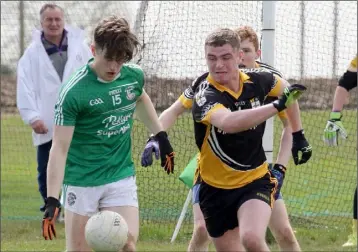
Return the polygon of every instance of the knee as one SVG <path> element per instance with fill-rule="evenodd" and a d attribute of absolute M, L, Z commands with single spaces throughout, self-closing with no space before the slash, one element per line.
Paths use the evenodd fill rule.
<path fill-rule="evenodd" d="M 136 250 L 136 246 L 134 241 L 128 241 L 125 246 L 124 246 L 122 251 L 127 252 L 135 252 Z"/>
<path fill-rule="evenodd" d="M 122 251 L 127 252 L 135 252 L 136 250 L 136 242 L 134 237 L 130 234 L 128 234 L 128 239 L 125 245 L 122 250 Z"/>
<path fill-rule="evenodd" d="M 198 240 L 199 239 L 203 241 L 205 241 L 209 239 L 209 236 L 207 230 L 206 225 L 204 221 L 199 221 L 195 224 L 194 231 L 194 236 L 196 236 Z"/>
<path fill-rule="evenodd" d="M 258 234 L 252 231 L 248 231 L 246 232 L 242 232 L 240 233 L 240 237 L 241 243 L 247 251 L 256 251 L 260 249 L 261 248 L 261 244 L 265 242 L 265 237 L 262 237 Z"/>
<path fill-rule="evenodd" d="M 292 226 L 282 226 L 276 233 L 275 237 L 278 243 L 280 243 L 291 244 L 296 242 L 296 239 L 293 231 L 291 227 Z"/>

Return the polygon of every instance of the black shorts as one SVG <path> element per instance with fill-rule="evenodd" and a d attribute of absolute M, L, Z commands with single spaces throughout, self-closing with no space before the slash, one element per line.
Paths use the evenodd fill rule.
<path fill-rule="evenodd" d="M 202 181 L 199 193 L 199 201 L 200 207 L 203 213 L 209 235 L 215 238 L 222 236 L 227 231 L 238 227 L 238 221 L 237 212 L 241 205 L 245 202 L 252 199 L 258 199 L 263 201 L 270 205 L 271 209 L 274 202 L 274 196 L 277 185 L 277 180 L 268 173 L 265 176 L 250 183 L 243 187 L 234 189 L 222 189 L 213 187 Z"/>

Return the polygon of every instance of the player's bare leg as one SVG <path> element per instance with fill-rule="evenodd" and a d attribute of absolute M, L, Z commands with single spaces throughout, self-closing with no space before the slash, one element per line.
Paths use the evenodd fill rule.
<path fill-rule="evenodd" d="M 128 235 L 128 240 L 122 251 L 131 252 L 137 251 L 136 250 L 136 244 L 138 239 L 139 231 L 139 211 L 137 207 L 131 206 L 122 206 L 120 207 L 105 207 L 100 209 L 100 211 L 108 210 L 109 211 L 113 211 L 118 213 L 126 220 L 128 227 L 129 234 Z"/>
<path fill-rule="evenodd" d="M 216 249 L 216 251 L 235 252 L 242 251 L 246 251 L 240 242 L 239 232 L 239 228 L 237 226 L 235 229 L 226 231 L 223 236 L 216 238 L 212 238 L 214 244 Z"/>
<path fill-rule="evenodd" d="M 210 238 L 206 228 L 206 226 L 203 214 L 198 203 L 194 203 L 193 207 L 194 223 L 193 234 L 188 247 L 188 252 L 201 251 L 208 251 L 208 247 L 210 240 Z"/>
<path fill-rule="evenodd" d="M 240 229 L 240 240 L 242 244 L 246 251 L 269 251 L 269 247 L 266 243 L 265 238 L 266 231 L 268 226 L 271 214 L 271 209 L 269 205 L 263 201 L 255 199 L 251 199 L 242 204 L 238 211 L 238 217 Z"/>
<path fill-rule="evenodd" d="M 91 251 L 91 249 L 87 244 L 86 240 L 85 239 L 85 226 L 89 218 L 88 216 L 83 216 L 72 212 L 66 209 L 65 212 L 65 225 L 66 247 L 66 251 L 69 252 L 74 252 Z"/>
<path fill-rule="evenodd" d="M 269 227 L 279 246 L 281 251 L 301 251 L 299 244 L 296 238 L 293 230 L 290 224 L 289 219 L 284 201 L 281 199 L 275 200 L 274 206 L 272 210 L 271 218 L 269 223 Z"/>

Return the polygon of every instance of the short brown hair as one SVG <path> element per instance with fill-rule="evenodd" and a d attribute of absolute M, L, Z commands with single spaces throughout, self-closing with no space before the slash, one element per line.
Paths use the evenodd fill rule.
<path fill-rule="evenodd" d="M 250 42 L 253 43 L 254 46 L 256 51 L 259 50 L 259 42 L 257 34 L 253 29 L 252 27 L 248 26 L 243 26 L 236 29 L 235 30 L 235 31 L 242 41 L 249 39 Z"/>
<path fill-rule="evenodd" d="M 55 9 L 57 8 L 62 11 L 63 14 L 64 12 L 63 8 L 55 4 L 50 3 L 46 3 L 48 4 L 44 4 L 41 8 L 40 11 L 40 15 L 41 19 L 43 18 L 42 15 L 47 9 Z"/>
<path fill-rule="evenodd" d="M 130 30 L 129 24 L 126 19 L 119 17 L 115 16 L 111 16 L 101 20 L 96 27 L 94 31 L 94 41 L 96 49 L 106 50 L 105 54 L 105 58 L 108 60 L 123 61 L 127 62 L 131 60 L 139 50 L 140 44 L 136 36 Z"/>
<path fill-rule="evenodd" d="M 209 46 L 218 47 L 227 44 L 231 45 L 232 47 L 237 49 L 240 48 L 240 39 L 234 31 L 230 29 L 226 28 L 221 28 L 214 31 L 208 35 L 205 41 L 205 46 Z"/>

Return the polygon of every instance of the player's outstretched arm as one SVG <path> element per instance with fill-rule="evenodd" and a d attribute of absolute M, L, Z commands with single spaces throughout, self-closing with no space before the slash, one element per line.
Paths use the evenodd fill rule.
<path fill-rule="evenodd" d="M 178 100 L 174 103 L 168 108 L 159 116 L 159 120 L 162 126 L 164 131 L 168 130 L 170 128 L 174 125 L 176 120 L 186 109 L 182 104 L 181 101 Z M 159 157 L 159 153 L 160 155 L 158 142 L 155 140 L 153 136 L 148 139 L 141 157 L 141 164 L 143 167 L 147 167 L 152 165 L 153 161 L 153 153 L 155 153 L 155 156 L 158 161 Z"/>
<path fill-rule="evenodd" d="M 181 101 L 179 99 L 173 103 L 170 107 L 163 111 L 159 117 L 159 120 L 162 125 L 163 129 L 166 130 L 170 129 L 175 123 L 175 122 L 180 115 L 184 113 L 186 109 L 183 105 Z"/>
<path fill-rule="evenodd" d="M 164 131 L 166 131 L 174 125 L 177 119 L 186 109 L 190 109 L 192 105 L 192 99 L 193 93 L 192 88 L 190 85 L 183 93 L 170 107 L 163 111 L 159 117 L 159 120 L 162 126 Z M 141 166 L 146 167 L 151 166 L 153 162 L 153 152 L 157 160 L 159 159 L 159 147 L 157 142 L 154 137 L 150 137 L 147 142 L 141 157 Z"/>
<path fill-rule="evenodd" d="M 214 126 L 228 133 L 236 133 L 244 131 L 249 129 L 260 124 L 277 113 L 277 109 L 271 104 L 269 104 L 256 108 L 237 111 L 232 112 L 223 106 L 224 105 L 219 104 L 207 114 L 208 122 Z"/>
<path fill-rule="evenodd" d="M 167 133 L 163 129 L 162 125 L 160 123 L 158 118 L 154 107 L 147 93 L 143 90 L 142 94 L 139 98 L 137 102 L 137 106 L 136 111 L 138 117 L 154 135 L 154 139 L 158 142 L 159 148 L 159 154 L 161 158 L 161 165 L 168 174 L 173 173 L 174 169 L 174 154 L 173 149 L 168 139 Z"/>
<path fill-rule="evenodd" d="M 159 118 L 160 121 L 165 131 L 166 130 L 167 130 L 173 126 L 177 118 L 187 110 L 191 109 L 192 107 L 195 91 L 198 87 L 202 81 L 206 79 L 209 73 L 205 73 L 199 77 L 194 80 L 185 90 L 181 95 L 170 107 L 163 111 Z"/>
<path fill-rule="evenodd" d="M 150 98 L 147 93 L 143 90 L 143 92 L 139 98 L 137 102 L 136 109 L 136 113 L 138 117 L 144 124 L 149 130 L 151 133 L 156 134 L 161 131 L 163 130 L 163 128 L 158 119 L 158 117 L 153 104 Z"/>
<path fill-rule="evenodd" d="M 48 164 L 47 171 L 47 191 L 46 208 L 43 219 L 42 223 L 42 227 L 43 237 L 47 240 L 56 237 L 55 224 L 56 219 L 58 214 L 60 204 L 58 199 L 63 181 L 66 162 L 68 151 L 72 138 L 74 130 L 74 126 L 62 126 L 54 125 L 54 131 L 51 150 L 50 151 Z"/>
<path fill-rule="evenodd" d="M 277 100 L 272 103 L 256 108 L 236 111 L 232 112 L 219 103 L 210 105 L 209 111 L 204 113 L 201 121 L 205 122 L 205 120 L 209 121 L 212 125 L 228 133 L 235 133 L 247 130 L 262 123 L 274 115 L 283 110 L 287 108 L 298 99 L 301 94 L 305 91 L 305 87 L 301 85 L 294 85 L 286 89 L 285 94 Z M 193 105 L 197 107 L 197 104 Z M 206 110 L 204 107 L 204 111 Z"/>
<path fill-rule="evenodd" d="M 208 73 L 206 73 L 201 76 L 195 79 L 190 86 L 188 86 L 178 99 L 173 103 L 170 107 L 163 111 L 159 118 L 159 120 L 163 127 L 163 130 L 167 130 L 172 127 L 175 123 L 176 119 L 187 109 L 191 109 L 192 107 L 194 94 L 196 89 L 199 85 L 208 75 Z M 159 157 L 159 149 L 158 144 L 153 137 L 150 137 L 145 147 L 141 157 L 141 165 L 144 167 L 151 166 L 153 162 L 153 152 L 157 160 Z"/>

